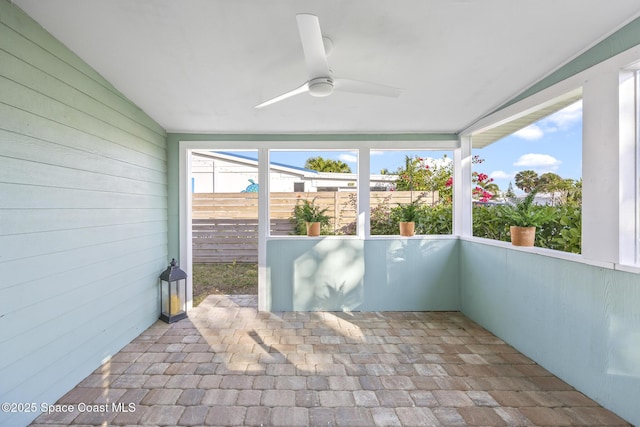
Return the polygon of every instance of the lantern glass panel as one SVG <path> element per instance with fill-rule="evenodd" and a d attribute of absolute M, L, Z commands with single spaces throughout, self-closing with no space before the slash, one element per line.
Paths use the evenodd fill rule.
<path fill-rule="evenodd" d="M 166 315 L 167 317 L 169 314 L 169 309 L 168 305 L 169 301 L 169 292 L 170 282 L 165 281 L 161 281 L 161 300 L 162 314 Z"/>
<path fill-rule="evenodd" d="M 167 302 L 166 311 L 171 317 L 184 312 L 185 292 L 184 293 L 185 284 L 185 280 L 176 280 L 178 281 L 169 282 L 169 296 Z"/>

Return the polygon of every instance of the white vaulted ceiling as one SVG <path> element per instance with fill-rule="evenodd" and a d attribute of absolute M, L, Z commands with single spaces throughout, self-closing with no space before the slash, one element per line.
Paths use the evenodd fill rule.
<path fill-rule="evenodd" d="M 640 15 L 640 0 L 356 0 L 348 1 L 268 0 L 13 0 L 23 10 L 89 64 L 169 132 L 233 133 L 312 132 L 458 132 L 499 106 Z M 398 99 L 337 92 L 323 99 L 303 94 L 259 110 L 252 108 L 263 101 L 297 87 L 308 79 L 296 21 L 297 13 L 317 14 L 324 35 L 331 38 L 334 45 L 328 61 L 335 76 L 379 83 L 404 89 Z"/>

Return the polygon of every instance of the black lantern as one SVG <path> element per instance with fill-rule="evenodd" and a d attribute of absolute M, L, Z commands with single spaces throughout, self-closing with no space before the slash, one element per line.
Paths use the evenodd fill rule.
<path fill-rule="evenodd" d="M 186 284 L 187 274 L 181 270 L 173 258 L 170 265 L 160 276 L 161 312 L 160 319 L 168 323 L 172 323 L 187 317 L 186 298 Z"/>

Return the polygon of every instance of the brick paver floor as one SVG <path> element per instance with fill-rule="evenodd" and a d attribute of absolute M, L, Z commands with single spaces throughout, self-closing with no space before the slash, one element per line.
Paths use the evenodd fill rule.
<path fill-rule="evenodd" d="M 560 380 L 458 312 L 381 312 L 359 313 L 309 312 L 257 312 L 255 296 L 211 296 L 189 313 L 189 318 L 170 325 L 158 321 L 64 396 L 56 403 L 86 406 L 95 411 L 42 415 L 34 421 L 33 426 L 69 425 L 268 426 L 493 426 L 621 426 L 629 424 Z"/>

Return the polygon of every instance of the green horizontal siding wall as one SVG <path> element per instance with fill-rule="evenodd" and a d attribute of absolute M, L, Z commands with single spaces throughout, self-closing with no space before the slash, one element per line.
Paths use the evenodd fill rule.
<path fill-rule="evenodd" d="M 640 275 L 611 270 L 581 263 L 463 240 L 460 244 L 461 295 L 462 312 L 562 379 L 635 425 L 640 425 L 640 411 L 638 407 L 640 388 Z"/>
<path fill-rule="evenodd" d="M 19 9 L 5 0 L 0 0 L 0 272 L 0 402 L 52 403 L 156 320 L 158 316 L 158 276 L 167 264 L 167 152 L 165 131 L 128 100 L 85 63 L 52 37 Z M 23 425 L 39 414 L 0 414 L 0 425 Z"/>

